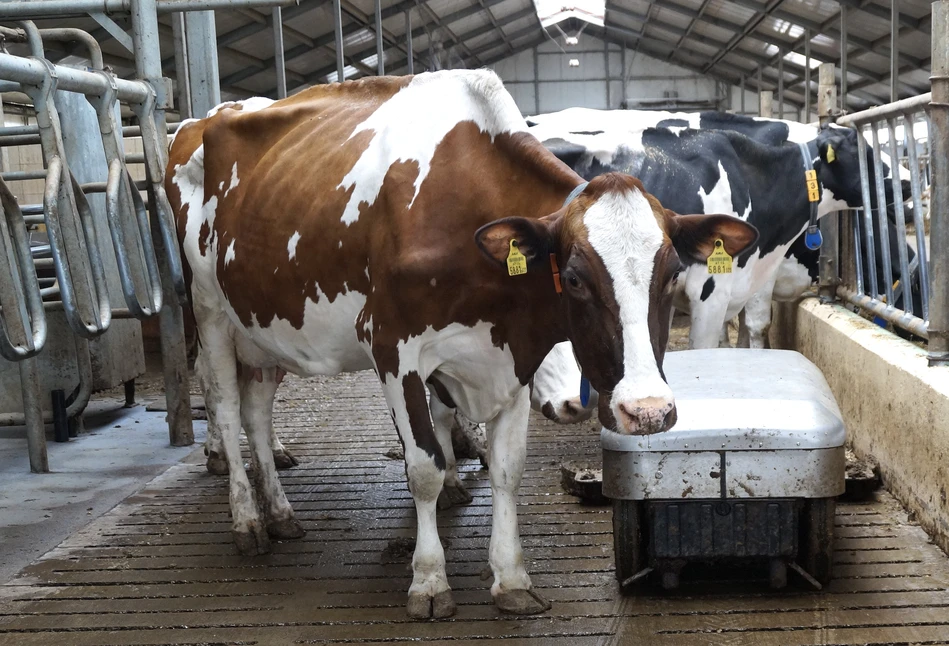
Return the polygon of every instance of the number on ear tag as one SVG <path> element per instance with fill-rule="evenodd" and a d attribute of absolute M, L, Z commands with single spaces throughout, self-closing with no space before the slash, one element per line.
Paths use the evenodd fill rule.
<path fill-rule="evenodd" d="M 808 202 L 820 202 L 820 195 L 819 186 L 815 169 L 805 170 L 805 177 L 808 196 Z"/>
<path fill-rule="evenodd" d="M 715 248 L 707 260 L 708 274 L 728 274 L 732 273 L 732 257 L 725 251 L 722 239 L 715 240 Z"/>
<path fill-rule="evenodd" d="M 511 239 L 510 243 L 509 254 L 507 258 L 507 262 L 508 272 L 510 276 L 522 275 L 527 273 L 527 258 L 518 250 L 516 239 Z"/>

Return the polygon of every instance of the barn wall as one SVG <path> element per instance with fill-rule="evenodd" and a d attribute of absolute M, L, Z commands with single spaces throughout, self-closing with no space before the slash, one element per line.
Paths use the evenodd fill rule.
<path fill-rule="evenodd" d="M 740 111 L 741 97 L 740 88 L 634 51 L 614 44 L 605 45 L 604 41 L 582 33 L 576 46 L 563 46 L 563 38 L 548 41 L 534 48 L 502 60 L 491 67 L 499 74 L 524 115 L 557 111 L 571 107 L 585 107 L 599 109 L 642 108 L 680 110 L 718 109 Z M 758 98 L 755 92 L 745 91 L 745 107 L 748 114 L 757 114 Z M 786 105 L 785 118 L 796 119 L 798 115 L 796 108 Z M 567 62 L 573 58 L 580 60 L 580 67 L 570 67 Z M 775 104 L 775 117 L 779 108 Z"/>

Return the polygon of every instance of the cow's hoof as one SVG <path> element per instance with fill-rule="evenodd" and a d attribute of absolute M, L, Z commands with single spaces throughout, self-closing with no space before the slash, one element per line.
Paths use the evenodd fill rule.
<path fill-rule="evenodd" d="M 296 519 L 292 517 L 268 523 L 267 530 L 269 536 L 279 539 L 296 539 L 301 538 L 307 533 L 303 527 Z"/>
<path fill-rule="evenodd" d="M 451 590 L 447 590 L 438 593 L 433 597 L 418 593 L 410 593 L 407 605 L 407 611 L 410 617 L 415 619 L 446 618 L 455 614 L 456 606 L 452 596 Z"/>
<path fill-rule="evenodd" d="M 212 451 L 208 453 L 206 465 L 208 472 L 214 475 L 228 475 L 229 471 L 227 460 L 216 451 Z"/>
<path fill-rule="evenodd" d="M 437 508 L 440 510 L 447 509 L 456 505 L 464 505 L 473 502 L 473 497 L 462 484 L 456 485 L 445 485 L 439 495 L 437 501 Z"/>
<path fill-rule="evenodd" d="M 299 462 L 290 452 L 285 449 L 281 450 L 273 451 L 273 456 L 275 465 L 278 470 L 287 469 L 297 466 Z"/>
<path fill-rule="evenodd" d="M 262 530 L 259 524 L 254 524 L 247 530 L 243 531 L 233 530 L 232 532 L 235 544 L 239 553 L 243 556 L 256 556 L 270 553 L 271 549 L 270 541 L 267 532 Z"/>
<path fill-rule="evenodd" d="M 539 594 L 533 590 L 516 589 L 503 592 L 495 596 L 494 600 L 497 607 L 501 612 L 509 614 L 526 615 L 542 613 L 550 610 L 551 604 Z"/>

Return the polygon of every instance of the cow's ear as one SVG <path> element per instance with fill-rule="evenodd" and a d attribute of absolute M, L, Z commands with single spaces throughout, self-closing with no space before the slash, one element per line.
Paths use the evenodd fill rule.
<path fill-rule="evenodd" d="M 548 222 L 519 217 L 508 217 L 487 224 L 478 229 L 475 235 L 475 241 L 481 251 L 489 258 L 502 265 L 507 265 L 508 259 L 512 252 L 512 246 L 525 257 L 529 268 L 537 261 L 548 258 L 549 249 L 553 247 L 553 236 Z"/>
<path fill-rule="evenodd" d="M 846 144 L 846 138 L 841 136 L 832 136 L 818 142 L 818 151 L 821 159 L 824 163 L 831 164 L 837 161 L 839 155 L 841 150 Z"/>
<path fill-rule="evenodd" d="M 733 257 L 754 244 L 758 238 L 758 230 L 753 226 L 735 217 L 726 215 L 677 215 L 672 220 L 670 237 L 682 262 L 689 264 L 697 262 L 706 262 L 714 249 L 717 240 L 722 240 L 726 252 Z"/>

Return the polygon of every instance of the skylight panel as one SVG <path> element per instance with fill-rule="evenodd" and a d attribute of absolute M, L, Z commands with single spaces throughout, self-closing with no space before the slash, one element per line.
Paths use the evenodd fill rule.
<path fill-rule="evenodd" d="M 535 9 L 543 27 L 547 27 L 571 18 L 576 18 L 601 27 L 604 26 L 605 0 L 534 0 Z"/>

